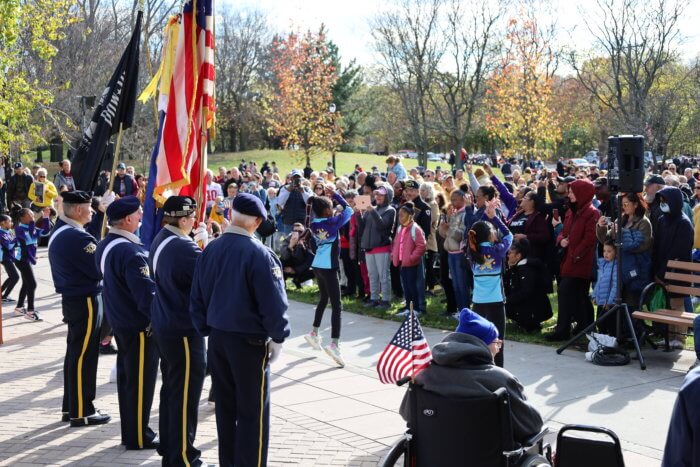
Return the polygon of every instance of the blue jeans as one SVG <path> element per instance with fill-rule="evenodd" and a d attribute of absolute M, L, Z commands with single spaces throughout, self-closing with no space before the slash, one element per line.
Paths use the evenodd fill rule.
<path fill-rule="evenodd" d="M 463 254 L 459 253 L 460 254 L 448 254 L 448 265 L 454 289 L 454 293 L 458 311 L 468 307 L 470 302 L 470 289 L 468 281 L 468 266 L 467 261 Z"/>
<path fill-rule="evenodd" d="M 406 308 L 409 309 L 412 301 L 414 310 L 425 312 L 426 310 L 425 295 L 425 276 L 422 261 L 418 265 L 409 267 L 402 266 L 400 269 L 400 276 L 406 302 Z"/>

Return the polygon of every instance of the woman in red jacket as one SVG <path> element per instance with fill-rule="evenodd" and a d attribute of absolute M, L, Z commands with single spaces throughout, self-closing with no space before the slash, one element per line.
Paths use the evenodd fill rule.
<path fill-rule="evenodd" d="M 556 241 L 561 253 L 560 280 L 558 286 L 558 317 L 555 332 L 545 337 L 550 341 L 565 340 L 570 337 L 572 321 L 577 323 L 573 331 L 577 333 L 593 322 L 593 307 L 589 296 L 590 282 L 594 261 L 596 242 L 595 228 L 600 212 L 591 203 L 595 190 L 593 184 L 584 178 L 570 183 L 568 193 L 569 205 L 564 222 L 564 226 Z"/>

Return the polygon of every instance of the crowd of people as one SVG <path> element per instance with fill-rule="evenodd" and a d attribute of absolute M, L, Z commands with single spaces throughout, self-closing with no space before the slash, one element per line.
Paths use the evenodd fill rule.
<path fill-rule="evenodd" d="M 700 170 L 685 159 L 648 172 L 642 193 L 613 193 L 604 169 L 567 166 L 560 162 L 555 171 L 538 164 L 517 165 L 515 161 L 495 160 L 492 164 L 503 172 L 498 177 L 490 164 L 472 166 L 467 159 L 463 170 L 406 168 L 397 156 L 388 156 L 385 168 L 366 170 L 357 165 L 352 173 L 338 176 L 330 163 L 324 170 L 303 169 L 281 175 L 275 166 L 242 162 L 236 169 L 220 168 L 218 177 L 209 179 L 231 193 L 228 199 L 217 198 L 223 207 L 239 190 L 254 194 L 266 205 L 269 223 L 276 227 L 258 236 L 281 256 L 284 276 L 298 289 L 314 278 L 321 292 L 316 317 L 306 338 L 311 347 L 326 350 L 340 366 L 344 365 L 339 350 L 342 296 L 364 301 L 365 307 L 405 316 L 411 306 L 419 314 L 427 312 L 426 298 L 442 291 L 443 313 L 457 320 L 461 310 L 469 307 L 494 323 L 503 339 L 507 320 L 526 332 L 540 333 L 543 323 L 554 316 L 548 294 L 557 291 L 558 311 L 556 325 L 544 338 L 561 342 L 580 332 L 616 303 L 618 292 L 631 311 L 639 308 L 640 291 L 651 281 L 663 284 L 668 259 L 691 261 L 700 245 Z M 332 347 L 321 347 L 320 321 L 328 300 L 331 304 Z M 691 297 L 670 296 L 671 307 L 693 312 Z M 621 257 L 621 281 L 618 285 L 615 239 L 618 227 L 622 230 Z M 684 347 L 686 329 L 672 329 L 671 347 Z M 599 332 L 616 334 L 614 318 L 600 324 Z M 495 358 L 503 366 L 503 350 Z M 623 209 L 618 213 L 618 195 Z"/>
<path fill-rule="evenodd" d="M 120 162 L 110 191 L 110 172 L 101 173 L 97 195 L 76 190 L 69 161 L 63 161 L 52 183 L 43 167 L 30 171 L 17 162 L 4 187 L 7 215 L 0 216 L 0 253 L 8 276 L 1 288 L 6 303 L 21 277 L 22 284 L 15 311 L 33 321 L 41 319 L 33 303 L 36 284 L 32 271 L 38 245 L 47 240 L 54 284 L 62 299 L 64 320 L 68 325 L 63 420 L 75 427 L 107 423 L 111 417 L 93 407 L 98 353 L 118 353 L 116 366 L 123 443 L 129 449 L 157 449 L 172 464 L 202 463 L 195 442 L 198 403 L 206 371 L 212 374 L 220 454 L 227 462 L 264 463 L 269 429 L 269 363 L 277 357 L 289 331 L 285 287 L 303 288 L 316 281 L 319 300 L 305 340 L 313 349 L 325 351 L 341 368 L 345 364 L 341 351 L 342 297 L 349 297 L 388 315 L 428 314 L 427 297 L 442 297 L 442 314 L 455 320 L 458 333 L 470 328 L 481 341 L 454 335 L 445 342 L 457 342 L 478 361 L 491 355 L 496 366 L 503 367 L 507 323 L 536 334 L 553 315 L 549 294 L 557 290 L 558 310 L 556 326 L 545 337 L 560 342 L 579 332 L 614 305 L 619 294 L 632 310 L 638 308 L 640 292 L 650 282 L 664 283 L 667 260 L 700 260 L 700 169 L 671 164 L 647 175 L 643 193 L 613 193 L 604 170 L 561 166 L 551 171 L 540 165 L 522 167 L 504 160 L 478 166 L 466 163 L 463 170 L 406 168 L 399 157 L 388 156 L 385 169 L 356 167 L 352 174 L 338 175 L 330 163 L 317 172 L 308 165 L 284 175 L 274 163 L 243 162 L 237 167 L 206 172 L 206 222 L 196 227 L 197 204 L 193 198 L 172 196 L 163 207 L 163 228 L 147 250 L 139 237 L 145 180 Z M 162 374 L 160 437 L 148 426 L 159 361 Z M 330 344 L 323 345 L 322 322 L 329 301 L 331 306 Z M 669 296 L 672 308 L 693 311 L 691 297 Z M 673 329 L 672 347 L 683 347 L 686 329 Z M 599 331 L 616 335 L 615 321 L 601 323 Z M 225 313 L 231 296 L 236 296 L 237 313 Z M 614 240 L 619 229 L 622 240 L 619 250 Z M 209 336 L 207 363 L 204 336 Z M 542 423 L 534 416 L 532 430 Z"/>

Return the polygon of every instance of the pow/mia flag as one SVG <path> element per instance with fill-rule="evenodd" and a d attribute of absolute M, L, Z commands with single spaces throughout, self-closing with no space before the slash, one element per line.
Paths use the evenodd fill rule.
<path fill-rule="evenodd" d="M 93 191 L 97 181 L 107 150 L 111 136 L 117 133 L 121 124 L 123 129 L 130 128 L 133 122 L 138 82 L 141 25 L 143 12 L 139 11 L 133 33 L 129 43 L 120 60 L 118 65 L 102 95 L 96 107 L 91 121 L 88 127 L 84 129 L 83 137 L 72 160 L 72 168 L 77 190 Z"/>

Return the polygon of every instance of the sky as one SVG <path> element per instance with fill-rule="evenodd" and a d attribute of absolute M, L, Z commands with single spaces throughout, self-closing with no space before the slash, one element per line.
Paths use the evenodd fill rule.
<path fill-rule="evenodd" d="M 379 0 L 218 0 L 217 5 L 225 4 L 235 9 L 242 8 L 259 9 L 268 16 L 271 25 L 275 30 L 280 32 L 292 29 L 304 31 L 308 29 L 317 30 L 321 22 L 326 25 L 330 39 L 338 45 L 342 60 L 346 65 L 353 57 L 362 66 L 371 66 L 377 63 L 377 57 L 373 50 L 371 32 L 369 21 L 381 8 L 385 1 Z M 560 33 L 559 42 L 575 44 L 579 47 L 590 48 L 594 41 L 582 21 L 581 8 L 592 8 L 595 0 L 550 0 L 552 17 L 556 19 Z M 697 26 L 697 22 L 700 17 L 700 0 L 687 0 L 689 3 L 679 25 L 685 40 L 680 49 L 684 60 L 690 60 L 700 55 L 700 30 Z M 565 68 L 561 71 L 567 72 Z"/>

